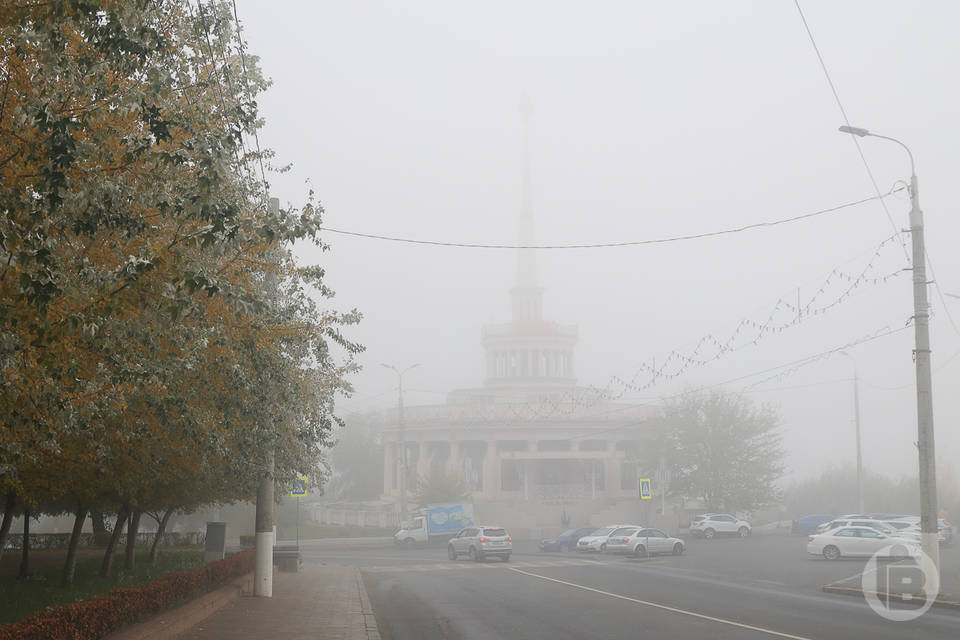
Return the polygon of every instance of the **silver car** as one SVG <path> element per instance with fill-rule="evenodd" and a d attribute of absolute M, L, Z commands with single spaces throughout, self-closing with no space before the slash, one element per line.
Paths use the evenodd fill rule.
<path fill-rule="evenodd" d="M 659 529 L 644 528 L 638 530 L 634 535 L 630 536 L 630 540 L 627 544 L 632 549 L 631 553 L 636 557 L 663 554 L 681 555 L 685 549 L 685 543 L 680 539 L 669 536 Z"/>
<path fill-rule="evenodd" d="M 628 554 L 633 552 L 633 548 L 631 544 L 632 537 L 643 528 L 639 526 L 629 526 L 617 528 L 607 537 L 605 553 L 622 554 Z"/>
<path fill-rule="evenodd" d="M 455 560 L 461 555 L 466 555 L 472 560 L 479 562 L 485 560 L 487 556 L 499 556 L 504 562 L 509 561 L 512 551 L 512 539 L 504 528 L 492 526 L 477 526 L 464 528 L 448 542 L 448 556 L 451 560 Z"/>

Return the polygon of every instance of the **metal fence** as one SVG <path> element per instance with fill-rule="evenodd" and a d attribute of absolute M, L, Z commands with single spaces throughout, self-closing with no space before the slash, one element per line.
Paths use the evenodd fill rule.
<path fill-rule="evenodd" d="M 368 527 L 395 528 L 399 526 L 399 514 L 393 511 L 377 510 L 363 510 L 328 508 L 321 506 L 315 511 L 315 520 L 322 524 Z"/>
<path fill-rule="evenodd" d="M 66 549 L 69 544 L 71 533 L 48 533 L 46 534 L 29 534 L 30 549 Z M 188 546 L 204 544 L 205 540 L 205 532 L 188 532 L 184 533 L 164 533 L 160 542 L 160 546 Z M 106 542 L 102 536 L 100 540 L 92 533 L 81 533 L 78 543 L 78 548 L 92 548 L 105 546 Z M 151 532 L 137 534 L 135 541 L 135 547 L 148 547 L 152 545 L 156 534 Z M 18 550 L 23 548 L 23 536 L 14 534 L 8 536 L 5 548 Z M 128 536 L 124 533 L 118 542 L 125 546 Z M 110 534 L 106 535 L 107 540 Z"/>

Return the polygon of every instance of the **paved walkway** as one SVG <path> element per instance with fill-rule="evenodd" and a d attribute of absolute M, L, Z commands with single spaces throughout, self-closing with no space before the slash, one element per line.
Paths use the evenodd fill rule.
<path fill-rule="evenodd" d="M 181 640 L 243 640 L 248 639 L 307 640 L 379 640 L 379 635 L 369 602 L 357 569 L 352 567 L 304 564 L 298 573 L 281 572 L 275 575 L 272 598 L 241 597 L 178 637 Z"/>

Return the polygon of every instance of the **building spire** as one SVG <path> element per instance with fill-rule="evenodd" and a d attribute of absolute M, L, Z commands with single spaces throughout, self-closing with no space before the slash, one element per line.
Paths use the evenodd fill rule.
<path fill-rule="evenodd" d="M 535 231 L 532 203 L 530 169 L 530 120 L 532 113 L 532 104 L 528 96 L 524 95 L 521 100 L 520 110 L 522 119 L 523 152 L 521 210 L 518 222 L 518 243 L 522 246 L 534 245 Z M 534 249 L 518 249 L 518 256 L 517 287 L 536 287 L 536 258 Z"/>

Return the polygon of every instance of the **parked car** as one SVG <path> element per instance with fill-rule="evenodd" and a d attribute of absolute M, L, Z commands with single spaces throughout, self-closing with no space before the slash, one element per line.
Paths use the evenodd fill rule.
<path fill-rule="evenodd" d="M 634 557 L 663 554 L 681 555 L 685 549 L 685 544 L 683 540 L 669 536 L 659 529 L 647 528 L 641 528 L 631 535 L 628 545 Z"/>
<path fill-rule="evenodd" d="M 885 521 L 889 526 L 902 531 L 913 531 L 919 534 L 920 530 L 920 518 L 916 516 L 906 516 L 898 519 Z M 942 518 L 938 520 L 938 541 L 942 544 L 947 545 L 952 544 L 955 534 L 955 527 Z"/>
<path fill-rule="evenodd" d="M 615 529 L 608 537 L 606 542 L 605 553 L 622 554 L 628 554 L 633 553 L 632 538 L 643 527 L 636 525 L 630 525 Z"/>
<path fill-rule="evenodd" d="M 896 559 L 920 556 L 920 546 L 913 542 L 900 538 L 889 536 L 871 527 L 863 526 L 849 526 L 835 529 L 823 534 L 812 535 L 808 537 L 807 552 L 812 555 L 820 555 L 829 560 L 835 560 L 841 557 L 859 557 L 870 556 L 884 551 L 887 556 Z"/>
<path fill-rule="evenodd" d="M 467 555 L 472 560 L 479 562 L 484 560 L 488 556 L 498 556 L 504 561 L 509 561 L 512 551 L 512 538 L 503 527 L 488 526 L 468 527 L 463 529 L 448 542 L 448 557 L 452 560 L 456 560 L 459 555 Z"/>
<path fill-rule="evenodd" d="M 584 552 L 592 551 L 595 552 L 603 552 L 606 548 L 606 542 L 609 535 L 615 530 L 623 525 L 610 525 L 597 529 L 593 532 L 580 538 L 577 543 L 577 551 Z"/>
<path fill-rule="evenodd" d="M 576 550 L 579 539 L 584 536 L 589 535 L 598 530 L 598 527 L 588 526 L 568 530 L 554 538 L 545 538 L 540 541 L 539 545 L 540 551 L 561 551 L 565 548 L 570 551 Z"/>
<path fill-rule="evenodd" d="M 873 528 L 889 536 L 901 537 L 919 543 L 920 539 L 919 534 L 907 528 L 898 530 L 888 522 L 872 519 L 867 519 L 846 518 L 842 519 L 836 519 L 824 524 L 815 531 L 815 533 L 824 533 L 841 527 L 854 526 L 863 526 Z"/>
<path fill-rule="evenodd" d="M 705 513 L 694 517 L 691 523 L 690 531 L 692 535 L 707 539 L 711 539 L 718 535 L 736 535 L 740 537 L 748 537 L 752 531 L 751 524 L 728 514 Z"/>
<path fill-rule="evenodd" d="M 835 518 L 833 515 L 823 514 L 811 514 L 796 519 L 792 521 L 791 532 L 792 535 L 807 535 L 819 525 L 830 521 Z"/>

